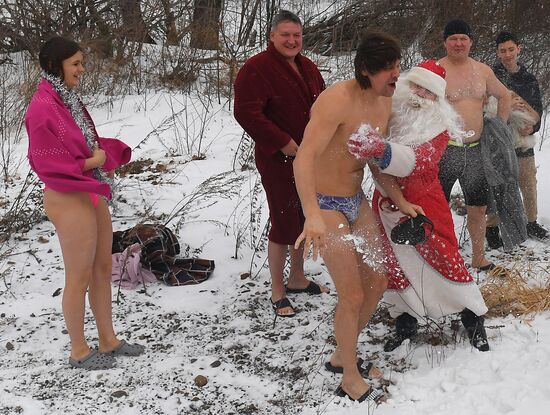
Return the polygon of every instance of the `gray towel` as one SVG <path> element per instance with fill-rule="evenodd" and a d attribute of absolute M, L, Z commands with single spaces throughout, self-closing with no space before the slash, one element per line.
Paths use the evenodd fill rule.
<path fill-rule="evenodd" d="M 489 118 L 485 116 L 483 129 L 480 142 L 485 176 L 489 186 L 488 212 L 496 212 L 500 222 L 499 226 L 505 250 L 510 250 L 527 239 L 526 226 L 527 221 L 518 185 L 518 165 L 511 131 L 501 118 L 497 117 Z"/>

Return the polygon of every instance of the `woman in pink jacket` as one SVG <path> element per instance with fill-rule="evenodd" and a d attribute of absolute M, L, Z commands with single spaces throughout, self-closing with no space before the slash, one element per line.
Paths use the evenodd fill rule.
<path fill-rule="evenodd" d="M 60 242 L 65 268 L 65 285 L 62 303 L 64 316 L 71 343 L 69 364 L 73 367 L 89 369 L 107 369 L 115 366 L 115 356 L 130 355 L 134 356 L 143 353 L 144 347 L 118 339 L 113 328 L 111 287 L 110 283 L 111 263 L 112 227 L 108 203 L 112 196 L 109 181 L 114 169 L 130 161 L 131 149 L 119 140 L 99 137 L 90 116 L 74 91 L 84 71 L 82 50 L 76 42 L 60 37 L 53 37 L 43 45 L 39 56 L 42 78 L 27 110 L 25 123 L 29 138 L 28 159 L 31 167 L 44 183 L 44 205 L 47 216 L 55 226 Z M 85 296 L 87 290 L 99 335 L 99 349 L 90 349 L 84 334 Z"/>

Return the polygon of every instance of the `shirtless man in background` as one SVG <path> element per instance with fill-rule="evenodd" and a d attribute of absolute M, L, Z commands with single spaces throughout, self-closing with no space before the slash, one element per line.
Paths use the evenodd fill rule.
<path fill-rule="evenodd" d="M 375 400 L 381 393 L 369 386 L 363 379 L 378 369 L 364 370 L 359 369 L 356 346 L 359 334 L 369 321 L 387 285 L 387 281 L 380 266 L 383 260 L 379 229 L 374 214 L 361 188 L 366 161 L 357 159 L 348 152 L 348 141 L 353 134 L 385 134 L 391 112 L 391 100 L 400 71 L 399 67 L 401 54 L 398 41 L 383 32 L 368 32 L 361 41 L 355 59 L 355 79 L 338 82 L 321 93 L 315 103 L 294 163 L 295 181 L 305 215 L 304 230 L 295 243 L 297 248 L 304 240 L 306 256 L 312 246 L 314 260 L 321 254 L 334 282 L 338 295 L 334 326 L 337 348 L 326 365 L 343 373 L 342 383 L 336 392 L 340 396 L 347 396 L 356 401 Z M 373 148 L 372 157 L 383 157 L 384 148 Z"/>
<path fill-rule="evenodd" d="M 457 19 L 447 23 L 444 30 L 444 44 L 447 54 L 438 62 L 445 68 L 447 85 L 446 90 L 447 98 L 463 120 L 464 130 L 468 132 L 463 144 L 450 140 L 449 145 L 440 162 L 439 177 L 448 202 L 454 185 L 458 179 L 464 195 L 467 212 L 467 228 L 472 241 L 472 267 L 485 272 L 495 267 L 485 256 L 485 240 L 487 199 L 489 188 L 483 172 L 483 167 L 479 142 L 483 126 L 483 104 L 486 93 L 498 99 L 497 115 L 506 123 L 510 112 L 511 96 L 506 87 L 498 80 L 490 67 L 469 57 L 469 53 L 473 42 L 471 30 L 467 23 Z"/>

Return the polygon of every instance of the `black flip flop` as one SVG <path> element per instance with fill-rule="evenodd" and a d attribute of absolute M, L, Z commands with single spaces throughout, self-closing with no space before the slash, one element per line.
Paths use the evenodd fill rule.
<path fill-rule="evenodd" d="M 369 375 L 370 371 L 374 366 L 372 362 L 366 362 L 362 359 L 360 357 L 357 361 L 357 367 L 359 372 L 364 379 L 369 378 L 376 379 L 376 377 L 372 377 Z M 333 373 L 342 374 L 343 372 L 343 367 L 335 366 L 331 364 L 330 360 L 325 363 L 325 369 Z"/>
<path fill-rule="evenodd" d="M 477 268 L 477 271 L 487 272 L 492 270 L 496 268 L 496 265 L 493 263 L 489 263 L 488 265 L 480 267 Z"/>
<path fill-rule="evenodd" d="M 377 403 L 383 396 L 383 391 L 375 389 L 371 386 L 364 394 L 357 399 L 352 398 L 348 393 L 343 390 L 342 385 L 341 385 L 336 389 L 335 394 L 340 397 L 347 397 L 352 400 L 358 402 L 372 402 Z"/>
<path fill-rule="evenodd" d="M 290 288 L 287 286 L 285 286 L 286 290 L 287 293 L 296 294 L 302 293 L 306 293 L 312 295 L 317 295 L 322 294 L 322 292 L 321 288 L 318 284 L 313 281 L 310 281 L 307 287 L 303 288 L 298 288 L 294 289 Z"/>
<path fill-rule="evenodd" d="M 294 308 L 288 299 L 288 298 L 284 297 L 284 298 L 274 302 L 271 300 L 272 307 L 276 316 L 279 317 L 294 317 L 296 314 L 294 310 Z M 282 314 L 278 313 L 279 310 L 287 307 L 289 307 L 294 311 L 290 314 Z"/>

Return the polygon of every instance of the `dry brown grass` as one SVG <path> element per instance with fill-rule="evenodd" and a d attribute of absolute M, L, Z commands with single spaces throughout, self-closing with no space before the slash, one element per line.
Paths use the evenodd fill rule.
<path fill-rule="evenodd" d="M 520 271 L 519 266 L 515 266 L 512 268 L 497 267 L 489 273 L 489 276 L 481 288 L 482 294 L 489 310 L 487 316 L 491 317 L 513 315 L 517 317 L 535 314 L 550 309 L 550 279 L 546 278 L 546 282 L 529 284 L 527 280 Z"/>

